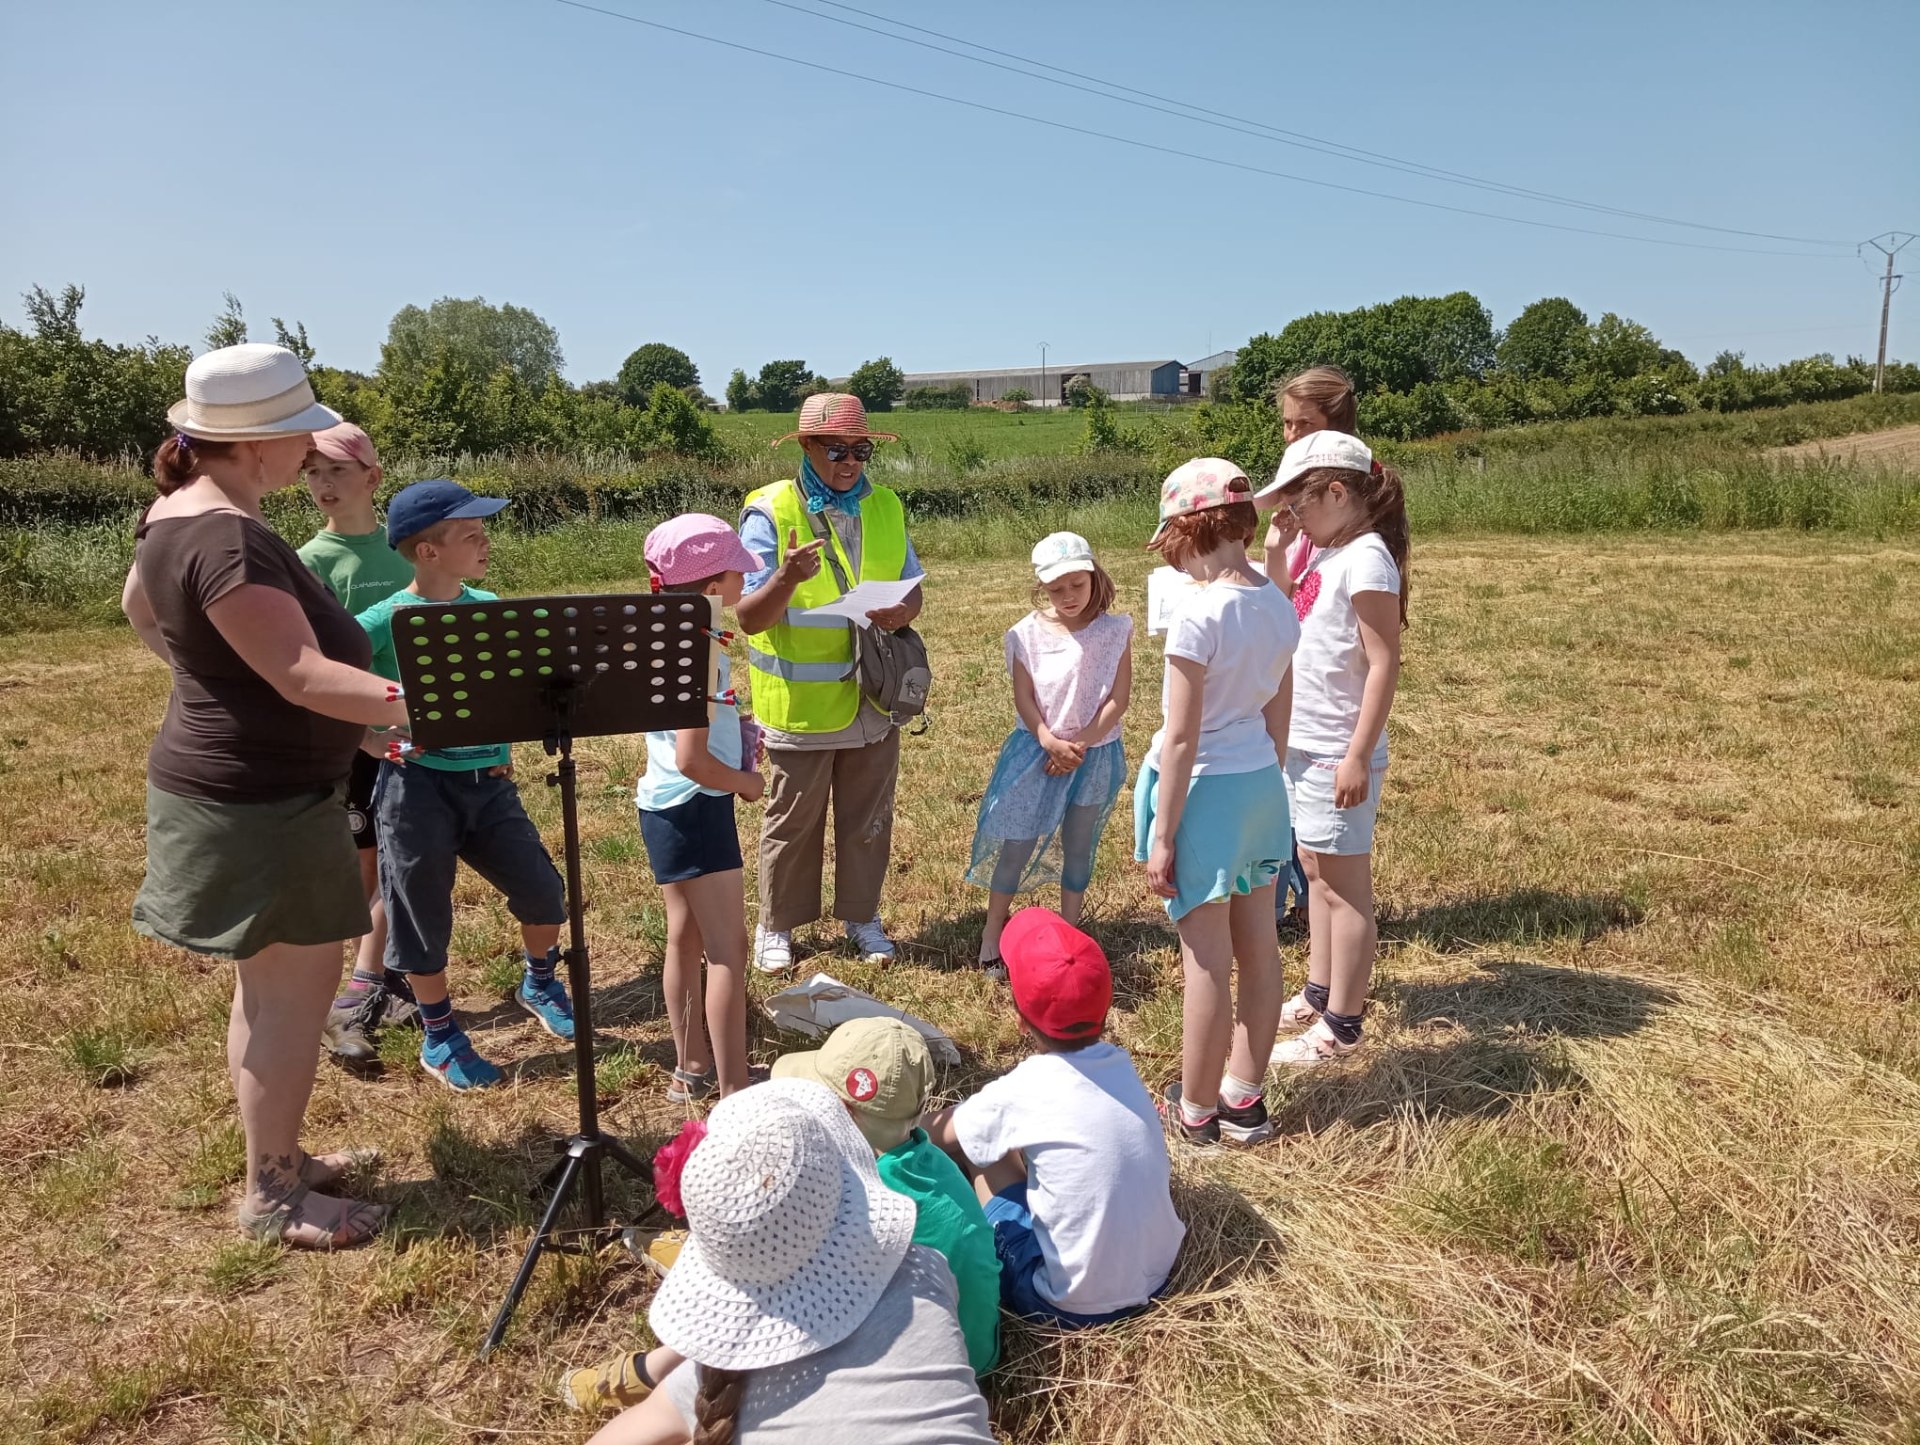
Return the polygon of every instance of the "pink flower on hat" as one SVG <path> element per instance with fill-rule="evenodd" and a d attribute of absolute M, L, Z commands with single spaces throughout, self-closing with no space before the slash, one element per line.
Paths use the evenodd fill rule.
<path fill-rule="evenodd" d="M 1195 458 L 1174 469 L 1163 484 L 1160 511 L 1160 525 L 1153 535 L 1157 539 L 1170 518 L 1251 499 L 1251 485 L 1244 471 L 1234 463 L 1220 458 Z"/>
<path fill-rule="evenodd" d="M 703 1120 L 692 1119 L 685 1122 L 677 1135 L 655 1152 L 653 1163 L 655 1196 L 660 1205 L 675 1217 L 685 1219 L 685 1210 L 680 1191 L 680 1181 L 687 1161 L 694 1149 L 705 1137 L 708 1128 Z"/>

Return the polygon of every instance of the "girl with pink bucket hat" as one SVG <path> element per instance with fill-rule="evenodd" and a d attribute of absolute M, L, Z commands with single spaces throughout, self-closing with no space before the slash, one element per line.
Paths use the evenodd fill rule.
<path fill-rule="evenodd" d="M 957 1317 L 957 1291 L 952 1272 L 938 1252 L 912 1244 L 916 1205 L 883 1184 L 871 1149 L 834 1092 L 810 1079 L 776 1079 L 720 1101 L 679 1180 L 690 1236 L 652 1301 L 648 1322 L 661 1343 L 687 1359 L 656 1391 L 595 1434 L 590 1445 L 749 1445 L 758 1440 L 833 1440 L 842 1445 L 988 1445 L 993 1439 Z"/>

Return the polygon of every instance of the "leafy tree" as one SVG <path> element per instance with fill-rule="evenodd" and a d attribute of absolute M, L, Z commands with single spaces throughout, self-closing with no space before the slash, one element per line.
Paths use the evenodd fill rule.
<path fill-rule="evenodd" d="M 1106 406 L 1109 399 L 1105 391 L 1092 383 L 1086 375 L 1076 375 L 1066 384 L 1065 397 L 1068 406 L 1075 409 Z"/>
<path fill-rule="evenodd" d="M 224 294 L 224 309 L 210 325 L 205 338 L 209 349 L 217 349 L 245 343 L 248 339 L 247 328 L 241 303 L 233 292 L 227 290 Z"/>
<path fill-rule="evenodd" d="M 903 408 L 918 410 L 959 410 L 968 408 L 972 402 L 972 390 L 964 381 L 947 386 L 932 385 L 913 388 L 907 391 L 902 399 Z"/>
<path fill-rule="evenodd" d="M 779 360 L 769 362 L 761 367 L 756 381 L 757 406 L 768 411 L 781 412 L 796 409 L 803 390 L 813 381 L 813 373 L 803 360 Z"/>
<path fill-rule="evenodd" d="M 725 461 L 726 450 L 708 418 L 684 390 L 665 382 L 658 382 L 653 389 L 642 421 L 641 432 L 647 450 L 714 462 Z"/>
<path fill-rule="evenodd" d="M 310 373 L 315 363 L 315 350 L 308 337 L 304 323 L 298 323 L 290 330 L 280 317 L 271 317 L 277 343 L 295 353 Z"/>
<path fill-rule="evenodd" d="M 556 330 L 532 311 L 511 305 L 494 306 L 482 299 L 441 298 L 425 309 L 411 305 L 402 308 L 391 320 L 378 371 L 382 384 L 402 391 L 417 384 L 426 371 L 444 358 L 470 376 L 489 377 L 505 366 L 527 387 L 543 388 L 548 376 L 564 370 L 564 359 Z"/>
<path fill-rule="evenodd" d="M 1621 380 L 1661 369 L 1670 356 L 1645 326 L 1608 311 L 1591 327 L 1587 351 L 1587 368 L 1598 374 Z"/>
<path fill-rule="evenodd" d="M 65 448 L 102 459 L 150 452 L 168 432 L 165 409 L 182 394 L 184 370 L 192 355 L 186 347 L 164 345 L 151 336 L 143 346 L 121 346 L 83 337 L 80 322 L 84 288 L 69 284 L 56 295 L 34 285 L 23 297 L 32 329 L 31 335 L 0 323 L 0 455 Z"/>
<path fill-rule="evenodd" d="M 1085 410 L 1085 426 L 1078 450 L 1080 455 L 1144 455 L 1147 450 L 1147 441 L 1138 429 L 1121 425 L 1105 392 L 1080 378 L 1075 378 L 1075 383 L 1084 383 L 1080 390 L 1081 400 L 1075 401 L 1075 386 L 1071 384 L 1068 389 L 1069 404 Z"/>
<path fill-rule="evenodd" d="M 1021 409 L 1033 400 L 1032 392 L 1024 388 L 1013 388 L 1002 394 L 1000 400 Z"/>
<path fill-rule="evenodd" d="M 904 392 L 904 373 L 887 357 L 883 356 L 863 364 L 854 371 L 845 384 L 845 390 L 859 397 L 868 410 L 882 412 L 891 411 Z"/>
<path fill-rule="evenodd" d="M 1586 314 L 1566 298 L 1553 297 L 1531 303 L 1508 327 L 1498 346 L 1498 360 L 1502 368 L 1524 378 L 1572 381 L 1588 368 L 1592 341 Z"/>
<path fill-rule="evenodd" d="M 736 368 L 732 373 L 725 391 L 728 408 L 736 413 L 759 409 L 762 402 L 758 389 L 747 377 L 743 369 Z"/>
<path fill-rule="evenodd" d="M 700 382 L 697 368 L 686 352 L 665 343 L 651 342 L 641 346 L 628 355 L 618 373 L 617 383 L 623 400 L 635 407 L 648 406 L 655 386 L 662 383 L 685 390 L 696 388 Z"/>
<path fill-rule="evenodd" d="M 1228 399 L 1273 404 L 1276 387 L 1288 377 L 1315 364 L 1336 364 L 1349 373 L 1361 395 L 1376 390 L 1407 392 L 1422 382 L 1450 382 L 1478 379 L 1490 369 L 1496 356 L 1492 319 L 1483 304 L 1469 292 L 1459 291 L 1439 298 L 1406 297 L 1346 312 L 1319 312 L 1292 321 L 1278 334 L 1255 335 L 1239 352 L 1221 391 Z"/>

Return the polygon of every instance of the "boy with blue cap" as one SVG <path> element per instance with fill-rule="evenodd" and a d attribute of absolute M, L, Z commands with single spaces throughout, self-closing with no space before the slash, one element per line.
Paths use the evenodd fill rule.
<path fill-rule="evenodd" d="M 414 751 L 382 763 L 375 799 L 382 891 L 389 923 L 385 968 L 409 976 L 425 1032 L 421 1060 L 425 1070 L 458 1092 L 499 1083 L 502 1071 L 476 1053 L 464 1032 L 455 1025 L 445 976 L 456 865 L 462 860 L 506 896 L 509 909 L 520 924 L 527 965 L 515 1000 L 551 1034 L 566 1041 L 575 1036 L 570 999 L 557 973 L 559 930 L 568 917 L 563 882 L 512 782 L 511 748 L 503 744 Z M 357 618 L 373 644 L 373 671 L 398 682 L 393 630 L 395 612 L 417 604 L 494 601 L 497 595 L 466 585 L 487 573 L 488 541 L 484 519 L 509 505 L 504 499 L 477 497 L 451 479 L 416 482 L 397 493 L 388 506 L 388 541 L 415 566 L 413 584 L 365 610 Z"/>

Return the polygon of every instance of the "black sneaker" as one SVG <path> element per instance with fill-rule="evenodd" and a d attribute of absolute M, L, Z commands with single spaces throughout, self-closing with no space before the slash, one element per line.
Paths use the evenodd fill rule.
<path fill-rule="evenodd" d="M 1216 1119 L 1220 1139 L 1226 1144 L 1239 1147 L 1249 1147 L 1270 1139 L 1274 1132 L 1262 1097 L 1258 1097 L 1242 1108 L 1231 1108 L 1223 1101 L 1218 1104 Z"/>
<path fill-rule="evenodd" d="M 336 999 L 329 1012 L 322 1036 L 323 1046 L 341 1063 L 354 1068 L 373 1068 L 379 1063 L 378 1031 L 386 1021 L 391 997 L 387 984 L 381 982 L 359 993 L 350 993 Z"/>
<path fill-rule="evenodd" d="M 1165 1086 L 1157 1107 L 1171 1134 L 1195 1147 L 1208 1148 L 1219 1146 L 1223 1140 L 1219 1113 L 1199 1125 L 1191 1125 L 1185 1122 L 1181 1106 L 1181 1085 L 1176 1081 Z"/>

